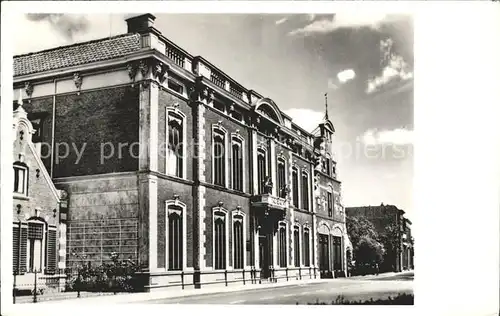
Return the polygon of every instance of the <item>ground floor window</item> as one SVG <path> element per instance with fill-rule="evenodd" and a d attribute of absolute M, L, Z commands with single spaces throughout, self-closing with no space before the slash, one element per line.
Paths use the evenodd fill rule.
<path fill-rule="evenodd" d="M 183 264 L 183 209 L 177 206 L 172 205 L 168 207 L 168 270 L 182 270 Z"/>
<path fill-rule="evenodd" d="M 221 269 L 226 269 L 226 213 L 221 211 L 215 211 L 214 214 L 214 269 L 220 270 Z"/>
<path fill-rule="evenodd" d="M 304 261 L 304 265 L 306 266 L 310 266 L 310 235 L 309 228 L 304 228 L 304 235 L 303 239 L 304 247 L 303 246 L 304 252 L 304 256 L 303 254 Z"/>
<path fill-rule="evenodd" d="M 332 236 L 333 238 L 333 242 L 334 262 L 334 270 L 342 270 L 342 238 L 337 236 Z"/>
<path fill-rule="evenodd" d="M 283 268 L 287 266 L 287 247 L 286 228 L 286 224 L 282 223 L 279 227 L 278 233 L 279 257 L 278 255 L 279 266 Z"/>
<path fill-rule="evenodd" d="M 296 226 L 294 228 L 294 263 L 295 267 L 299 267 L 300 265 L 300 240 L 299 236 L 300 236 L 299 228 L 300 227 Z"/>
<path fill-rule="evenodd" d="M 234 245 L 233 258 L 233 267 L 236 269 L 243 269 L 244 265 L 244 241 L 243 226 L 244 228 L 243 216 L 239 215 L 233 217 L 233 241 Z"/>
<path fill-rule="evenodd" d="M 27 272 L 35 272 L 55 273 L 57 265 L 57 228 L 54 226 L 49 226 L 44 222 L 36 221 L 23 222 L 13 223 L 13 270 L 14 274 L 21 274 Z"/>

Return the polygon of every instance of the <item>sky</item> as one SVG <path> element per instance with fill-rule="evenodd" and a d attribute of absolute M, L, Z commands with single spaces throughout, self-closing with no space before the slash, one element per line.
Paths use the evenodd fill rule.
<path fill-rule="evenodd" d="M 342 198 L 345 206 L 392 204 L 402 209 L 412 218 L 413 146 L 413 24 L 411 16 L 374 13 L 343 14 L 336 14 L 156 14 L 155 26 L 165 36 L 193 55 L 201 55 L 244 86 L 274 100 L 280 109 L 291 116 L 297 124 L 310 131 L 322 120 L 325 110 L 325 92 L 328 96 L 328 114 L 336 129 L 334 144 L 339 179 L 342 183 Z M 124 19 L 134 15 L 106 14 L 78 15 L 56 14 L 36 14 L 19 17 L 18 24 L 22 29 L 15 36 L 14 53 L 19 54 L 121 34 L 127 31 Z"/>

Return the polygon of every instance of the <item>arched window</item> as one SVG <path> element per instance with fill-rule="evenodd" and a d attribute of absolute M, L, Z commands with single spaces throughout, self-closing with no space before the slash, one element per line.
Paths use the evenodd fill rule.
<path fill-rule="evenodd" d="M 293 205 L 298 208 L 299 206 L 299 181 L 298 170 L 296 166 L 292 167 L 292 197 Z"/>
<path fill-rule="evenodd" d="M 264 182 L 267 175 L 267 173 L 266 152 L 262 149 L 258 149 L 257 157 L 258 175 L 258 193 L 263 195 L 264 191 Z"/>
<path fill-rule="evenodd" d="M 184 231 L 183 226 L 183 210 L 181 207 L 174 205 L 168 205 L 168 270 L 182 270 L 183 266 L 183 259 L 184 255 L 183 246 Z"/>
<path fill-rule="evenodd" d="M 303 247 L 304 250 L 303 259 L 305 267 L 310 265 L 310 231 L 308 227 L 305 227 L 303 230 L 303 234 L 304 234 L 303 238 L 303 242 L 304 246 Z"/>
<path fill-rule="evenodd" d="M 233 269 L 244 269 L 244 253 L 245 249 L 244 248 L 245 243 L 244 242 L 244 217 L 239 214 L 233 216 Z"/>
<path fill-rule="evenodd" d="M 181 178 L 184 178 L 184 165 L 185 143 L 184 136 L 185 132 L 184 119 L 184 115 L 177 110 L 167 110 L 167 139 L 168 143 L 167 152 L 166 168 L 167 174 Z"/>
<path fill-rule="evenodd" d="M 278 242 L 279 256 L 278 258 L 279 266 L 283 268 L 288 266 L 287 265 L 287 238 L 286 225 L 285 223 L 281 223 L 279 224 L 278 235 Z"/>
<path fill-rule="evenodd" d="M 309 176 L 307 172 L 302 172 L 302 184 L 301 182 L 302 190 L 302 209 L 309 210 Z"/>
<path fill-rule="evenodd" d="M 334 260 L 333 267 L 334 265 L 334 270 L 342 270 L 342 237 L 338 236 L 332 236 L 332 240 L 334 256 Z"/>
<path fill-rule="evenodd" d="M 282 157 L 278 158 L 277 171 L 277 187 L 278 193 L 280 197 L 284 198 L 286 197 L 286 193 L 285 189 L 286 185 L 286 172 L 285 161 Z"/>
<path fill-rule="evenodd" d="M 215 128 L 213 136 L 213 182 L 215 185 L 224 186 L 226 185 L 226 165 L 225 158 L 226 160 L 225 132 Z"/>
<path fill-rule="evenodd" d="M 20 194 L 24 195 L 28 195 L 28 174 L 29 170 L 26 164 L 19 162 L 15 162 L 13 166 L 14 170 L 14 192 Z"/>
<path fill-rule="evenodd" d="M 244 168 L 243 161 L 243 141 L 241 138 L 233 136 L 232 139 L 232 153 L 231 157 L 232 161 L 232 185 L 233 189 L 239 191 L 243 191 L 243 177 L 244 173 L 243 168 Z"/>
<path fill-rule="evenodd" d="M 299 226 L 294 226 L 294 232 L 293 236 L 294 240 L 294 263 L 295 267 L 299 267 L 300 265 L 301 260 L 300 259 L 300 230 Z"/>
<path fill-rule="evenodd" d="M 213 218 L 214 236 L 213 240 L 214 246 L 214 269 L 219 270 L 226 269 L 226 255 L 227 251 L 226 232 L 226 212 L 221 210 L 216 210 L 213 214 Z"/>

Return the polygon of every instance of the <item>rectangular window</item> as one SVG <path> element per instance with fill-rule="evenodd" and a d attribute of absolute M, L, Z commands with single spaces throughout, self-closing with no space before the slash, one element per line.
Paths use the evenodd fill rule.
<path fill-rule="evenodd" d="M 214 269 L 219 270 L 226 269 L 226 227 L 225 214 L 217 211 L 214 215 Z"/>
<path fill-rule="evenodd" d="M 277 181 L 278 179 L 277 188 L 279 196 L 279 197 L 284 198 L 286 197 L 286 190 L 285 192 L 286 184 L 286 178 L 285 163 L 281 160 L 278 161 L 277 172 Z"/>
<path fill-rule="evenodd" d="M 180 84 L 177 82 L 173 80 L 169 79 L 168 82 L 168 88 L 182 95 L 184 92 L 184 87 Z"/>
<path fill-rule="evenodd" d="M 217 185 L 224 186 L 226 185 L 225 176 L 225 170 L 226 166 L 225 159 L 225 136 L 220 133 L 216 133 L 213 140 L 214 150 L 214 172 L 213 176 L 214 178 L 213 182 Z"/>
<path fill-rule="evenodd" d="M 325 167 L 325 171 L 329 176 L 330 174 L 330 159 L 326 158 L 325 160 L 326 160 Z"/>
<path fill-rule="evenodd" d="M 309 229 L 307 228 L 305 229 L 304 230 L 304 236 L 303 240 L 304 246 L 304 262 L 305 266 L 309 266 L 310 264 L 310 236 Z"/>
<path fill-rule="evenodd" d="M 295 267 L 299 267 L 300 265 L 300 240 L 299 235 L 300 237 L 299 228 L 300 227 L 295 227 L 294 230 L 294 261 Z"/>
<path fill-rule="evenodd" d="M 14 165 L 14 192 L 21 194 L 27 195 L 27 179 L 28 171 L 26 167 L 18 165 Z"/>
<path fill-rule="evenodd" d="M 243 216 L 238 216 L 234 218 L 233 225 L 233 241 L 234 245 L 233 264 L 234 269 L 244 269 L 244 249 L 243 220 Z"/>
<path fill-rule="evenodd" d="M 302 188 L 302 208 L 306 210 L 309 210 L 309 178 L 307 173 L 303 173 L 302 176 L 302 184 L 301 182 Z"/>
<path fill-rule="evenodd" d="M 292 193 L 293 199 L 293 205 L 298 208 L 299 206 L 299 187 L 298 170 L 295 168 L 293 168 L 292 171 L 292 185 L 293 195 Z"/>
<path fill-rule="evenodd" d="M 327 195 L 327 202 L 328 212 L 328 216 L 331 217 L 333 216 L 333 197 L 331 192 L 328 192 Z"/>
<path fill-rule="evenodd" d="M 258 176 L 258 194 L 264 194 L 264 184 L 266 177 L 266 163 L 265 152 L 260 150 L 259 151 L 257 155 Z"/>
<path fill-rule="evenodd" d="M 224 114 L 225 112 L 225 105 L 221 102 L 217 101 L 213 101 L 213 107 L 219 111 L 223 112 Z"/>
<path fill-rule="evenodd" d="M 168 213 L 168 270 L 182 270 L 183 266 L 183 211 L 181 208 L 174 206 L 169 206 Z"/>
<path fill-rule="evenodd" d="M 183 118 L 171 112 L 168 112 L 168 142 L 167 165 L 167 174 L 178 177 L 183 178 L 183 159 L 184 153 L 183 146 L 184 148 L 183 139 Z"/>
<path fill-rule="evenodd" d="M 282 225 L 281 225 L 279 229 L 279 235 L 278 233 L 279 239 L 279 266 L 283 268 L 287 266 L 287 246 L 286 239 L 287 241 L 286 234 L 286 226 Z"/>
<path fill-rule="evenodd" d="M 242 142 L 239 140 L 233 140 L 232 151 L 232 181 L 233 189 L 239 191 L 243 191 L 243 159 Z"/>

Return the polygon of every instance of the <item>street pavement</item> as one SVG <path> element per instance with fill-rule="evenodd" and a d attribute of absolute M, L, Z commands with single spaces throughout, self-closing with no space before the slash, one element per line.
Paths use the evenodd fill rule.
<path fill-rule="evenodd" d="M 385 299 L 389 296 L 395 296 L 402 293 L 413 294 L 413 272 L 407 272 L 394 275 L 384 276 L 369 276 L 356 278 L 352 278 L 328 280 L 320 283 L 298 284 L 276 288 L 268 288 L 229 292 L 197 295 L 173 298 L 166 298 L 150 300 L 146 300 L 139 303 L 162 304 L 251 304 L 255 305 L 270 304 L 305 304 L 319 302 L 323 302 L 328 304 L 335 300 L 340 296 L 349 301 L 363 301 L 371 299 Z"/>

